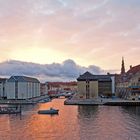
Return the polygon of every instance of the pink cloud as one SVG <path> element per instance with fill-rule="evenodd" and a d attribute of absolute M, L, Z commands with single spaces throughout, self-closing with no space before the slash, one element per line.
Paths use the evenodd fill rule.
<path fill-rule="evenodd" d="M 65 54 L 66 58 L 71 58 L 77 61 L 81 64 L 88 65 L 95 63 L 105 68 L 119 68 L 120 64 L 120 60 L 123 55 L 128 60 L 128 66 L 130 63 L 137 64 L 140 57 L 139 56 L 140 46 L 139 48 L 140 24 L 140 17 L 139 19 L 140 7 L 139 9 L 140 4 L 138 1 L 126 0 L 123 1 L 119 0 L 78 0 L 69 0 L 71 1 L 63 0 L 46 0 L 48 1 L 40 0 L 41 1 L 33 0 L 30 1 L 26 0 L 20 0 L 16 1 L 6 0 L 2 0 L 0 3 L 0 48 L 4 54 L 0 59 L 0 60 L 7 59 L 11 57 L 10 53 L 5 52 L 16 49 L 21 49 L 31 47 L 48 48 L 53 50 L 57 50 Z M 115 63 L 111 64 L 113 59 Z M 59 58 L 60 53 L 58 53 Z"/>

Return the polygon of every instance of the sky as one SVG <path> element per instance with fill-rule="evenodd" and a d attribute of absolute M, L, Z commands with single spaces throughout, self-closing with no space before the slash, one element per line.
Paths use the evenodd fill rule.
<path fill-rule="evenodd" d="M 140 53 L 140 0 L 0 0 L 0 75 L 4 76 L 16 74 L 25 74 L 42 78 L 42 74 L 48 77 L 52 78 L 50 74 L 52 70 L 53 72 L 54 79 L 71 79 L 68 73 L 71 73 L 71 65 L 76 68 L 76 74 L 73 70 L 74 78 L 80 73 L 84 72 L 84 70 L 88 70 L 96 74 L 101 74 L 107 72 L 107 71 L 116 73 L 120 71 L 122 55 L 125 60 L 126 69 L 128 69 L 130 65 L 139 65 Z M 31 69 L 34 65 L 38 68 L 44 69 L 47 71 L 36 70 L 37 73 L 30 69 L 30 73 L 27 68 L 30 64 Z M 21 70 L 23 63 L 25 68 Z M 64 64 L 68 65 L 66 70 Z M 56 69 L 61 72 L 56 73 Z"/>

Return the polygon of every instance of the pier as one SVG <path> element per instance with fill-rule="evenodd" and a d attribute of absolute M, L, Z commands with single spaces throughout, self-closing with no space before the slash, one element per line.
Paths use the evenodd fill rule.
<path fill-rule="evenodd" d="M 32 105 L 36 104 L 41 100 L 42 100 L 50 97 L 47 95 L 42 95 L 40 96 L 29 99 L 21 99 L 23 100 L 13 99 L 14 100 L 10 99 L 12 100 L 6 99 L 2 99 L 0 100 L 0 104 L 11 105 Z"/>
<path fill-rule="evenodd" d="M 100 105 L 115 106 L 140 106 L 140 100 L 134 100 L 136 101 L 130 100 L 126 100 L 118 98 L 120 99 L 110 99 L 112 98 L 106 99 L 102 99 L 98 98 L 100 99 L 77 99 L 73 100 L 73 99 L 68 100 L 70 99 L 65 100 L 64 105 L 94 105 L 92 106 L 96 105 L 94 106 L 98 105 L 96 106 Z"/>
<path fill-rule="evenodd" d="M 2 104 L 9 105 L 27 105 L 36 104 L 36 102 L 29 100 L 0 100 L 0 104 L 4 105 Z"/>

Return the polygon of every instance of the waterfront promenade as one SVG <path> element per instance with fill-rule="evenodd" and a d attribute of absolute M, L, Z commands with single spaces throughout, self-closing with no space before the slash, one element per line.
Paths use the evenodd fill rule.
<path fill-rule="evenodd" d="M 75 99 L 71 98 L 73 99 L 68 99 L 63 103 L 66 105 L 94 105 L 92 106 L 96 105 L 94 106 L 98 105 L 102 105 L 117 106 L 140 106 L 140 100 L 126 100 L 119 98 L 114 99 L 110 98 L 106 98 L 108 99 L 104 98 L 90 99 Z"/>
<path fill-rule="evenodd" d="M 17 104 L 26 105 L 35 104 L 39 102 L 39 101 L 50 97 L 47 95 L 41 95 L 41 96 L 30 99 L 20 100 L 14 100 L 2 99 L 0 100 L 0 104 L 12 104 L 19 105 Z"/>

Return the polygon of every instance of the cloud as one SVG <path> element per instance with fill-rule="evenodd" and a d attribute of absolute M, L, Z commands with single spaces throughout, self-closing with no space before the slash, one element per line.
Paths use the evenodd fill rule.
<path fill-rule="evenodd" d="M 55 62 L 55 57 L 59 58 L 59 63 L 69 58 L 73 59 L 81 65 L 87 66 L 92 64 L 96 64 L 109 69 L 113 68 L 114 70 L 120 66 L 120 60 L 122 56 L 126 57 L 129 63 L 128 65 L 135 64 L 139 63 L 139 54 L 140 48 L 139 46 L 140 42 L 139 38 L 140 34 L 140 20 L 139 16 L 140 10 L 140 0 L 0 0 L 0 47 L 2 55 L 0 58 L 0 62 L 1 61 L 9 59 L 14 59 L 24 61 L 29 61 L 37 63 L 50 63 Z M 33 59 L 37 56 L 42 56 L 42 52 L 46 52 L 45 57 L 43 57 L 43 62 L 42 59 Z M 36 53 L 35 48 L 39 48 L 41 50 Z M 27 57 L 31 55 L 35 57 Z M 27 52 L 31 49 L 30 53 Z"/>
<path fill-rule="evenodd" d="M 13 60 L 7 61 L 0 63 L 0 75 L 8 77 L 14 75 L 23 75 L 35 77 L 39 78 L 42 81 L 61 81 L 76 80 L 77 77 L 81 74 L 82 74 L 87 71 L 91 72 L 94 74 L 103 74 L 107 72 L 99 67 L 98 67 L 94 65 L 90 65 L 89 67 L 84 67 L 77 64 L 72 60 L 70 58 L 69 60 L 65 60 L 63 63 L 59 63 L 45 64 L 46 65 L 41 64 L 26 62 L 19 61 Z"/>

